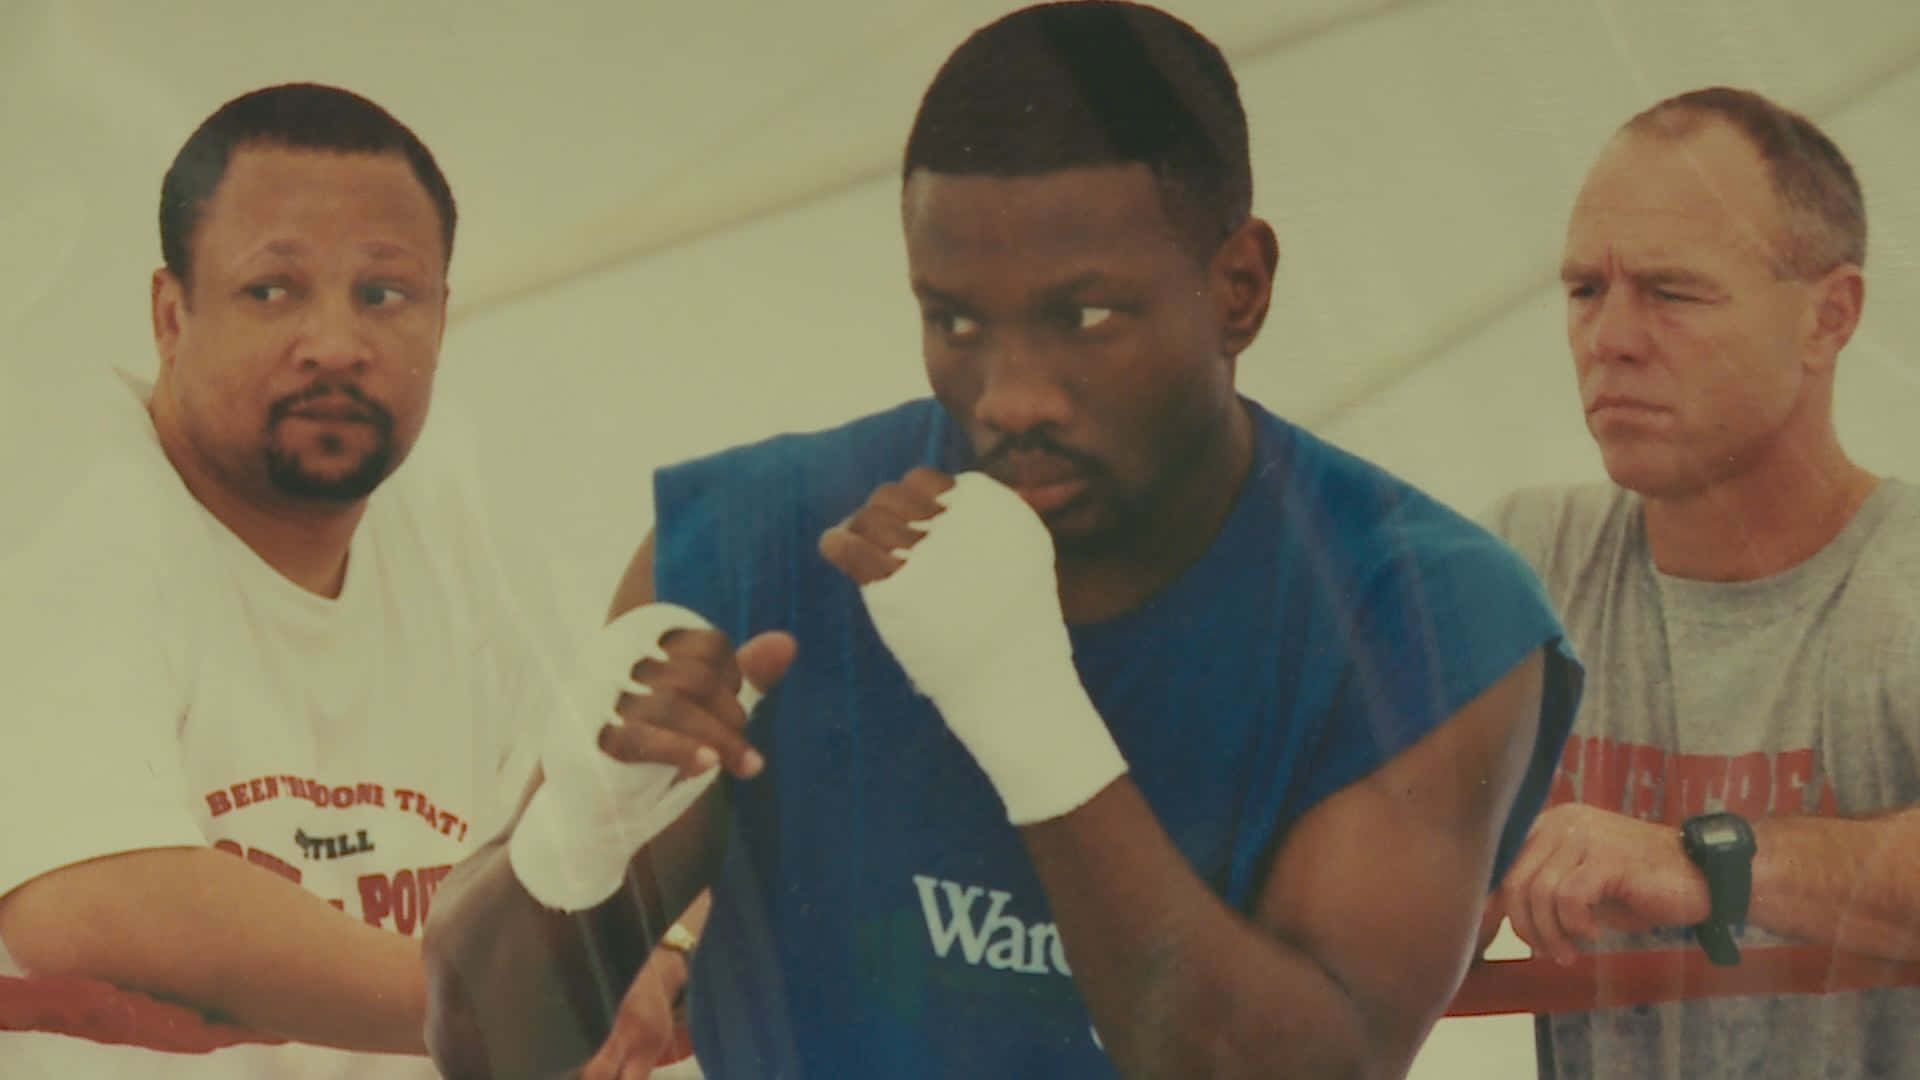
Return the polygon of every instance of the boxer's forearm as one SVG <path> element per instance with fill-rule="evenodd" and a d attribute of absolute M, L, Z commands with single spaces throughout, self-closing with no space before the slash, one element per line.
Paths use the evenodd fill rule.
<path fill-rule="evenodd" d="M 1106 1051 L 1127 1077 L 1365 1077 L 1366 1026 L 1355 1002 L 1314 958 L 1261 930 L 1225 906 L 1197 877 L 1164 832 L 1130 779 L 1122 777 L 1071 814 L 1023 828 L 1023 837 L 1049 900 L 1071 968 Z"/>
<path fill-rule="evenodd" d="M 1750 915 L 1751 923 L 1782 935 L 1896 961 L 1920 960 L 1920 862 L 1912 854 L 1920 848 L 1920 809 L 1908 809 L 1868 820 L 1798 817 L 1755 820 L 1753 824 L 1757 844 Z"/>
<path fill-rule="evenodd" d="M 580 1066 L 600 1047 L 624 992 L 659 936 L 713 879 L 720 847 L 708 839 L 720 835 L 724 804 L 716 787 L 635 859 L 625 887 L 594 910 L 569 914 L 548 910 L 532 898 L 514 875 L 504 840 L 495 841 L 458 866 L 439 888 L 426 931 L 426 966 L 428 982 L 427 1046 L 437 1065 L 449 1078 L 554 1074 Z"/>
<path fill-rule="evenodd" d="M 425 947 L 428 993 L 426 1044 L 437 1067 L 449 1078 L 550 1074 L 581 1063 L 592 1051 L 591 1023 L 582 1004 L 597 997 L 592 975 L 587 916 L 567 917 L 547 911 L 529 897 L 513 875 L 504 844 L 495 843 L 463 861 L 442 884 L 427 925 Z"/>
<path fill-rule="evenodd" d="M 17 889 L 0 906 L 0 931 L 15 959 L 33 975 L 79 975 L 181 1003 L 262 1035 L 359 1051 L 421 1053 L 425 992 L 419 942 L 348 917 L 298 886 L 219 851 L 184 848 L 129 852 L 56 870 Z"/>

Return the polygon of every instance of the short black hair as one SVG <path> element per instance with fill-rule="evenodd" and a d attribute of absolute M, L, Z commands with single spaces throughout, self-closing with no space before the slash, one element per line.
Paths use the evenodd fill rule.
<path fill-rule="evenodd" d="M 1736 87 L 1712 86 L 1676 95 L 1647 108 L 1623 125 L 1622 131 L 1668 138 L 1683 138 L 1696 132 L 1702 119 L 1718 119 L 1730 125 L 1753 146 L 1767 166 L 1772 187 L 1782 209 L 1787 233 L 1776 256 L 1781 276 L 1791 279 L 1813 279 L 1844 263 L 1864 268 L 1867 245 L 1867 219 L 1862 189 L 1847 158 L 1830 137 L 1810 119 L 1755 92 Z"/>
<path fill-rule="evenodd" d="M 436 206 L 443 234 L 443 259 L 450 264 L 457 216 L 456 204 L 447 181 L 424 143 L 408 128 L 379 105 L 350 91 L 313 83 L 291 83 L 256 90 L 227 102 L 201 123 L 181 147 L 163 178 L 158 213 L 163 264 L 184 286 L 191 283 L 191 239 L 208 199 L 213 195 L 235 151 L 250 145 L 347 153 L 402 155 Z"/>
<path fill-rule="evenodd" d="M 1252 188 L 1247 122 L 1235 78 L 1222 52 L 1192 26 L 1156 8 L 1112 0 L 1040 4 L 1012 13 L 973 33 L 943 64 L 923 97 L 905 148 L 902 183 L 918 168 L 941 174 L 1025 177 L 1084 167 L 1145 164 L 1158 179 L 1166 212 L 1197 253 L 1207 258 L 1251 214 Z"/>

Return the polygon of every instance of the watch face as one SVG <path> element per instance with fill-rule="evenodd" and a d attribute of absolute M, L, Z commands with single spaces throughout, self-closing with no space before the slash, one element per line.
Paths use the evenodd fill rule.
<path fill-rule="evenodd" d="M 1709 824 L 1700 831 L 1700 836 L 1703 843 L 1714 846 L 1732 845 L 1738 842 L 1740 835 L 1739 830 L 1729 822 L 1717 821 Z"/>

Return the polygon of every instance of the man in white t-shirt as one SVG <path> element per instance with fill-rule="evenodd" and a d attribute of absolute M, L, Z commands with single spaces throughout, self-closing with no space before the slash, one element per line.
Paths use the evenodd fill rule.
<path fill-rule="evenodd" d="M 99 460 L 26 548 L 0 567 L 0 681 L 9 697 L 0 778 L 0 981 L 0 1040 L 0 1075 L 433 1076 L 422 1042 L 425 1004 L 419 937 L 439 883 L 453 863 L 503 826 L 533 771 L 520 734 L 548 721 L 557 697 L 494 564 L 463 455 L 421 435 L 445 321 L 456 204 L 427 147 L 377 104 L 329 86 L 291 85 L 256 91 L 224 105 L 188 139 L 163 181 L 160 215 L 164 266 L 151 279 L 158 379 L 115 391 L 102 417 Z"/>

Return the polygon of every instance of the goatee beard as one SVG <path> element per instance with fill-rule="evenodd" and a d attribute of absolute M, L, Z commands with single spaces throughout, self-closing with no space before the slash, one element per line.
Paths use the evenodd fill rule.
<path fill-rule="evenodd" d="M 348 504 L 366 497 L 386 478 L 394 459 L 394 417 L 389 410 L 351 384 L 322 381 L 272 403 L 267 420 L 265 458 L 267 480 L 278 493 L 295 498 Z M 299 455 L 284 449 L 275 438 L 280 427 L 301 407 L 338 396 L 354 403 L 360 415 L 353 422 L 366 424 L 374 432 L 374 445 L 351 471 L 336 477 L 326 478 L 306 469 Z M 336 438 L 330 434 L 322 438 L 322 449 L 337 453 L 341 448 Z"/>
<path fill-rule="evenodd" d="M 321 477 L 306 469 L 298 456 L 270 444 L 265 453 L 267 477 L 276 492 L 293 498 L 350 504 L 371 494 L 385 478 L 393 457 L 390 437 L 383 431 L 377 445 L 365 455 L 354 469 L 338 477 Z"/>

